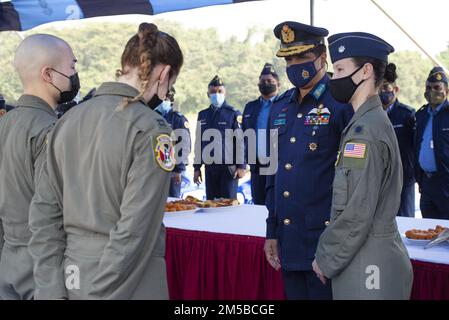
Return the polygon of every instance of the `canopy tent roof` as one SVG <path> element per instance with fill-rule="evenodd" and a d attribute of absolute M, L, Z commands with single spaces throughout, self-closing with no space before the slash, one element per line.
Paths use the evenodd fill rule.
<path fill-rule="evenodd" d="M 0 0 L 0 31 L 14 30 L 18 31 L 22 31 L 30 29 L 42 24 L 56 21 L 73 20 L 102 16 L 106 16 L 128 14 L 142 14 L 153 15 L 166 12 L 183 10 L 216 5 L 222 5 L 250 1 L 260 1 L 258 0 Z"/>

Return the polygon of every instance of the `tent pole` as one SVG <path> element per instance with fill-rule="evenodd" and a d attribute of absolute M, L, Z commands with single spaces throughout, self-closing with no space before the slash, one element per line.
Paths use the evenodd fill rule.
<path fill-rule="evenodd" d="M 440 66 L 444 69 L 446 73 L 449 73 L 447 69 L 423 48 L 406 30 L 389 14 L 378 4 L 376 0 L 370 0 L 373 4 L 387 16 L 404 34 L 422 51 L 432 62 L 435 66 Z"/>
<path fill-rule="evenodd" d="M 310 25 L 313 26 L 314 26 L 314 0 L 310 0 Z"/>

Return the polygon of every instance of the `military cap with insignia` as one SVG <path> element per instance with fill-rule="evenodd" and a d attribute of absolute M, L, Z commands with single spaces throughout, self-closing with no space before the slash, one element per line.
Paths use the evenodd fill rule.
<path fill-rule="evenodd" d="M 265 63 L 265 64 L 262 70 L 260 75 L 272 75 L 276 77 L 278 75 L 275 70 L 273 65 L 269 63 Z"/>
<path fill-rule="evenodd" d="M 217 87 L 220 86 L 224 86 L 224 83 L 221 78 L 217 75 L 210 81 L 209 86 Z"/>
<path fill-rule="evenodd" d="M 274 30 L 274 35 L 281 40 L 280 48 L 276 55 L 279 57 L 286 57 L 288 56 L 302 54 L 312 50 L 317 46 L 325 43 L 324 39 L 329 33 L 327 29 L 312 26 L 292 21 L 286 21 L 277 25 Z"/>
<path fill-rule="evenodd" d="M 427 82 L 443 82 L 447 84 L 448 84 L 448 79 L 446 74 L 443 68 L 441 67 L 434 67 L 430 72 L 428 78 L 427 77 Z"/>
<path fill-rule="evenodd" d="M 360 57 L 365 57 L 374 58 L 383 61 L 388 62 L 388 55 L 394 51 L 394 48 L 388 43 L 382 39 L 372 34 L 361 32 L 352 32 L 350 33 L 341 33 L 333 35 L 328 38 L 330 55 L 333 63 L 345 58 Z"/>

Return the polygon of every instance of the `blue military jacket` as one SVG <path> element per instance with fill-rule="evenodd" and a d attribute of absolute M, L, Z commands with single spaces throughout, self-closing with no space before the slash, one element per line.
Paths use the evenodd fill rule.
<path fill-rule="evenodd" d="M 449 197 L 449 102 L 446 100 L 443 107 L 433 119 L 433 137 L 435 157 L 436 161 L 440 184 L 435 186 L 435 192 L 442 193 L 447 197 Z M 431 105 L 425 105 L 419 109 L 416 113 L 415 158 L 415 174 L 416 180 L 420 185 L 424 173 L 419 164 L 419 156 L 421 144 L 426 126 L 430 115 L 427 110 Z"/>
<path fill-rule="evenodd" d="M 230 129 L 234 130 L 241 129 L 242 116 L 240 111 L 229 105 L 225 101 L 221 107 L 217 108 L 211 105 L 206 109 L 199 112 L 197 123 L 200 127 L 201 137 L 203 137 L 204 132 L 208 129 L 216 129 L 220 132 L 222 141 L 221 140 L 222 150 L 221 163 L 218 165 L 226 165 L 237 164 L 236 168 L 245 168 L 244 159 L 244 143 L 243 139 L 234 139 L 232 145 L 233 151 L 232 149 L 233 156 L 231 159 L 233 163 L 226 163 L 226 159 L 225 130 Z M 204 163 L 204 159 L 201 157 L 201 163 L 196 159 L 194 166 L 195 170 L 199 170 Z M 201 141 L 201 154 L 206 146 L 212 142 L 210 141 Z M 241 158 L 237 160 L 237 148 L 241 157 Z M 196 139 L 200 139 L 200 137 L 196 137 Z"/>
<path fill-rule="evenodd" d="M 191 145 L 189 123 L 186 117 L 181 113 L 176 111 L 170 110 L 164 117 L 170 125 L 173 130 L 180 129 L 185 129 L 187 133 L 186 137 L 189 139 L 188 143 L 189 149 L 185 156 L 186 160 L 189 153 L 190 153 Z M 186 161 L 185 162 L 177 163 L 173 171 L 177 173 L 180 173 L 186 170 Z M 178 153 L 179 158 L 183 157 L 182 150 L 176 150 L 176 144 L 175 149 Z M 174 143 L 179 144 L 183 137 L 178 137 L 177 141 Z"/>
<path fill-rule="evenodd" d="M 387 111 L 388 116 L 393 125 L 396 135 L 398 141 L 403 168 L 404 186 L 415 182 L 414 175 L 414 146 L 415 124 L 415 109 L 401 103 L 397 98 L 391 109 Z"/>
<path fill-rule="evenodd" d="M 282 267 L 286 270 L 310 270 L 320 235 L 329 223 L 332 198 L 332 185 L 334 177 L 334 170 L 338 152 L 341 134 L 353 115 L 353 110 L 351 106 L 338 103 L 333 99 L 327 86 L 329 79 L 326 74 L 299 104 L 298 99 L 299 90 L 295 89 L 289 90 L 275 101 L 270 114 L 270 129 L 277 129 L 278 135 L 278 170 L 276 174 L 267 177 L 267 206 L 269 213 L 267 220 L 267 239 L 279 239 L 281 261 Z"/>

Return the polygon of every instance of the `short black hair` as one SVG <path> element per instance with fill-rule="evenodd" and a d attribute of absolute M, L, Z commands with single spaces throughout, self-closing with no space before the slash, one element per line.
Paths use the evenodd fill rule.
<path fill-rule="evenodd" d="M 385 71 L 386 73 L 387 62 L 375 58 L 367 57 L 354 57 L 352 58 L 357 68 L 358 68 L 368 63 L 372 65 L 373 67 L 375 78 L 375 87 L 377 88 L 382 85 L 383 81 L 384 81 Z"/>

